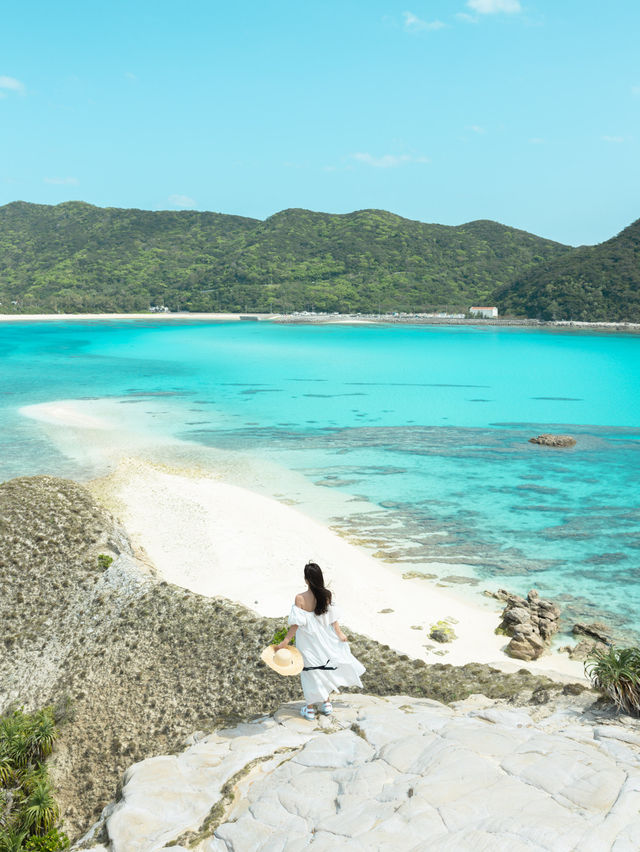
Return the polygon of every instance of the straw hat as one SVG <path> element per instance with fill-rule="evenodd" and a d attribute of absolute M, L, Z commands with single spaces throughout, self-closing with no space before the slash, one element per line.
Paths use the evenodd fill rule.
<path fill-rule="evenodd" d="M 279 674 L 287 676 L 296 675 L 300 673 L 304 666 L 303 658 L 299 650 L 294 647 L 289 646 L 276 651 L 274 645 L 269 645 L 261 652 L 261 659 L 271 668 Z"/>

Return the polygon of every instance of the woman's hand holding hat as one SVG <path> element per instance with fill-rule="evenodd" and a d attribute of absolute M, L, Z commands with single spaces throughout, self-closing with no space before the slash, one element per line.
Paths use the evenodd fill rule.
<path fill-rule="evenodd" d="M 295 647 L 285 646 L 275 646 L 271 645 L 264 649 L 261 654 L 261 659 L 271 668 L 279 674 L 287 676 L 298 674 L 302 671 L 304 665 L 302 655 Z"/>

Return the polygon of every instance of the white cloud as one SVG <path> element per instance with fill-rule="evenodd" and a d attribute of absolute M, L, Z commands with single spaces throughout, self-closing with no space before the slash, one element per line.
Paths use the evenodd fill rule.
<path fill-rule="evenodd" d="M 481 126 L 477 125 L 472 125 L 468 128 L 475 133 L 480 135 L 484 135 L 486 132 L 485 128 Z"/>
<path fill-rule="evenodd" d="M 79 182 L 77 178 L 73 177 L 45 177 L 44 180 L 45 183 L 53 185 L 77 185 Z"/>
<path fill-rule="evenodd" d="M 480 14 L 513 13 L 517 13 L 522 11 L 520 0 L 468 0 L 467 7 Z"/>
<path fill-rule="evenodd" d="M 181 194 L 172 194 L 168 199 L 171 205 L 178 208 L 189 208 L 191 209 L 195 208 L 195 200 L 188 196 Z"/>
<path fill-rule="evenodd" d="M 478 17 L 464 12 L 459 12 L 454 16 L 458 19 L 466 23 L 471 23 L 475 24 L 478 23 Z"/>
<path fill-rule="evenodd" d="M 408 11 L 403 12 L 404 22 L 404 28 L 408 31 L 412 32 L 427 31 L 433 31 L 441 29 L 446 26 L 442 21 L 436 20 L 430 22 L 425 20 L 421 19 L 413 13 Z"/>
<path fill-rule="evenodd" d="M 632 95 L 636 96 L 640 96 L 640 85 L 635 85 L 631 87 L 631 91 Z"/>
<path fill-rule="evenodd" d="M 15 92 L 19 94 L 25 94 L 26 88 L 23 83 L 15 78 L 7 76 L 0 76 L 0 97 L 6 97 L 6 91 Z"/>
<path fill-rule="evenodd" d="M 138 79 L 137 75 L 129 71 L 124 72 L 124 77 L 132 81 L 137 81 Z"/>
<path fill-rule="evenodd" d="M 624 137 L 618 136 L 603 135 L 602 140 L 609 143 L 623 143 L 626 141 Z"/>
<path fill-rule="evenodd" d="M 533 137 L 529 139 L 529 143 L 535 145 L 540 145 L 545 144 L 546 140 L 544 138 L 538 137 Z"/>
<path fill-rule="evenodd" d="M 415 163 L 424 164 L 430 162 L 429 158 L 421 156 L 414 156 L 406 154 L 398 155 L 387 154 L 379 157 L 376 157 L 368 153 L 360 152 L 352 155 L 355 160 L 369 166 L 377 168 L 393 168 L 410 163 Z"/>

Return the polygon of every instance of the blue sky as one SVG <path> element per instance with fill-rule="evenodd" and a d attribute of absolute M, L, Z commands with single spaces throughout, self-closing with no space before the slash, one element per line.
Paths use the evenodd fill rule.
<path fill-rule="evenodd" d="M 49 204 L 77 198 L 102 206 L 210 210 L 263 218 L 290 206 L 337 213 L 376 206 L 422 221 L 455 224 L 486 217 L 573 245 L 608 239 L 640 215 L 640 4 L 635 0 L 411 0 L 237 1 L 93 0 L 25 0 L 5 6 L 0 31 L 0 204 L 19 199 Z"/>

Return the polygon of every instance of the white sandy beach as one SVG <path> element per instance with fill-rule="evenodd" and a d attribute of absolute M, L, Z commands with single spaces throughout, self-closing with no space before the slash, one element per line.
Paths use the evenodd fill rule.
<path fill-rule="evenodd" d="M 265 616 L 285 618 L 296 593 L 303 590 L 302 569 L 307 560 L 319 562 L 344 614 L 343 624 L 405 654 L 431 662 L 462 664 L 473 662 L 488 663 L 505 670 L 529 669 L 563 679 L 583 679 L 583 666 L 554 651 L 531 663 L 513 660 L 504 655 L 505 637 L 495 635 L 501 605 L 493 599 L 467 595 L 424 579 L 403 579 L 402 574 L 416 566 L 384 562 L 290 505 L 248 488 L 222 481 L 204 470 L 177 470 L 135 457 L 120 459 L 122 452 L 115 437 L 115 428 L 102 408 L 89 401 L 68 400 L 26 407 L 21 412 L 57 433 L 60 445 L 106 453 L 111 447 L 110 466 L 114 472 L 89 484 L 95 495 L 122 521 L 142 559 L 151 564 L 164 580 L 204 595 L 228 597 Z M 428 638 L 431 625 L 444 618 L 453 626 L 458 638 L 450 644 L 439 645 Z M 340 498 L 320 488 L 322 498 Z"/>
<path fill-rule="evenodd" d="M 275 321 L 291 323 L 312 324 L 347 325 L 395 324 L 448 325 L 516 325 L 542 327 L 556 327 L 568 330 L 595 330 L 617 332 L 621 331 L 636 332 L 640 331 L 640 324 L 629 322 L 594 322 L 567 320 L 550 320 L 510 319 L 503 317 L 495 319 L 431 319 L 423 317 L 384 315 L 361 316 L 344 314 L 326 315 L 276 314 L 264 314 L 249 311 L 243 314 L 238 313 L 188 312 L 180 312 L 73 314 L 58 313 L 54 314 L 0 314 L 0 323 L 90 321 L 123 321 L 127 320 L 159 322 L 174 321 L 222 321 L 237 322 L 246 317 L 260 321 Z"/>
<path fill-rule="evenodd" d="M 582 664 L 570 661 L 566 655 L 553 653 L 527 665 L 510 659 L 502 652 L 506 639 L 493 633 L 499 621 L 496 601 L 474 604 L 423 579 L 402 580 L 403 566 L 385 564 L 292 507 L 210 477 L 175 473 L 135 459 L 122 460 L 114 474 L 93 483 L 92 490 L 121 519 L 143 559 L 150 561 L 164 580 L 208 596 L 223 596 L 240 603 L 262 615 L 285 618 L 296 593 L 303 590 L 302 567 L 311 558 L 322 566 L 347 626 L 407 654 L 433 662 L 467 663 L 474 662 L 491 663 L 509 671 L 525 666 L 536 671 L 552 670 L 562 676 L 583 677 Z M 430 625 L 443 618 L 451 621 L 458 637 L 451 645 L 439 646 L 428 638 Z"/>

